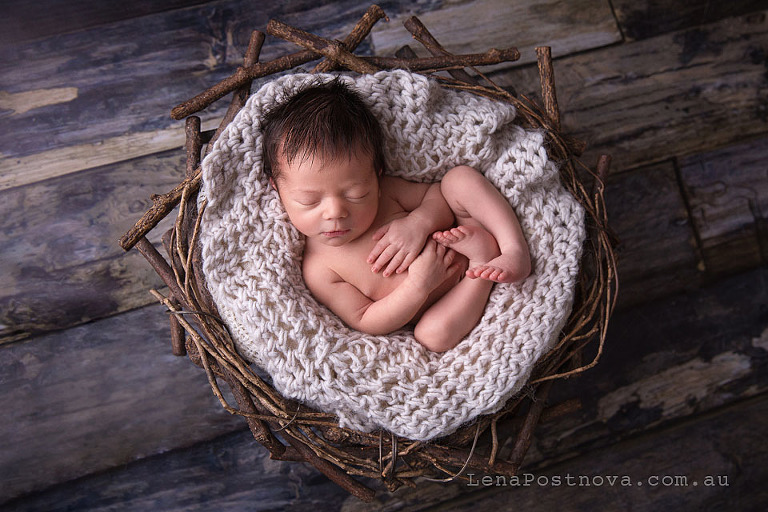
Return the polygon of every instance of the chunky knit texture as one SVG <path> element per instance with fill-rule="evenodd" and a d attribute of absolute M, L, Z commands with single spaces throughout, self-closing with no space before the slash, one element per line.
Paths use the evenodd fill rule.
<path fill-rule="evenodd" d="M 437 181 L 452 167 L 463 163 L 478 169 L 507 197 L 517 213 L 528 242 L 533 264 L 533 274 L 521 283 L 495 285 L 481 321 L 457 347 L 441 355 L 427 351 L 404 329 L 385 336 L 368 335 L 346 327 L 335 315 L 315 301 L 302 281 L 301 266 L 304 238 L 290 223 L 277 195 L 263 175 L 260 119 L 264 110 L 294 93 L 306 80 L 317 80 L 317 75 L 293 74 L 271 81 L 252 96 L 204 161 L 202 197 L 208 198 L 200 235 L 207 284 L 241 354 L 270 374 L 275 388 L 284 395 L 338 416 L 340 425 L 364 431 L 381 427 L 405 438 L 427 440 L 450 433 L 479 415 L 495 412 L 525 384 L 536 361 L 555 344 L 570 310 L 584 235 L 583 209 L 559 183 L 558 172 L 543 147 L 544 134 L 514 126 L 515 109 L 507 104 L 444 88 L 422 76 L 401 70 L 344 78 L 363 95 L 385 131 L 388 173 L 415 181 Z"/>

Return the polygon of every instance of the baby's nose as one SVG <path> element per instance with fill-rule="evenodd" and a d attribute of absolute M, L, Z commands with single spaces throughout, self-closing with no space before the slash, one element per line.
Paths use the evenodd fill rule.
<path fill-rule="evenodd" d="M 346 206 L 344 202 L 341 198 L 330 198 L 327 202 L 326 207 L 324 211 L 326 219 L 330 219 L 345 218 L 348 214 Z"/>

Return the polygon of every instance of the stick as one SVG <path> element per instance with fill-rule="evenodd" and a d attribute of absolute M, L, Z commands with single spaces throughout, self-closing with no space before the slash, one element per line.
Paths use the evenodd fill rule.
<path fill-rule="evenodd" d="M 171 118 L 178 120 L 204 109 L 222 97 L 240 87 L 248 81 L 284 71 L 317 59 L 321 56 L 309 50 L 299 51 L 265 63 L 259 63 L 247 68 L 241 67 L 232 75 L 203 92 L 173 108 L 171 112 Z M 352 31 L 367 34 L 383 12 L 380 7 L 375 5 L 370 7 Z"/>
<path fill-rule="evenodd" d="M 536 47 L 536 50 L 543 98 L 546 111 L 552 121 L 554 128 L 559 131 L 560 129 L 560 115 L 555 90 L 555 81 L 551 55 L 551 47 Z"/>
<path fill-rule="evenodd" d="M 318 457 L 312 449 L 308 447 L 305 443 L 289 430 L 284 430 L 285 435 L 291 439 L 291 445 L 301 454 L 304 459 L 325 475 L 332 481 L 346 490 L 351 494 L 366 502 L 372 502 L 376 492 L 351 478 L 349 475 L 327 461 Z"/>
<path fill-rule="evenodd" d="M 247 81 L 234 91 L 232 100 L 224 117 L 215 132 L 206 150 L 206 154 L 212 150 L 213 144 L 224 130 L 234 118 L 239 111 L 245 104 L 250 94 L 252 80 L 245 80 Z M 249 68 L 257 64 L 265 38 L 264 32 L 256 30 L 252 32 L 250 40 L 244 56 L 244 68 Z"/>
<path fill-rule="evenodd" d="M 377 21 L 384 18 L 388 23 L 389 19 L 381 8 L 377 5 L 372 5 L 364 15 L 360 21 L 342 42 L 343 47 L 350 52 L 354 51 L 370 32 Z M 317 64 L 312 71 L 314 73 L 320 73 L 332 71 L 336 66 L 335 62 L 325 59 Z"/>
<path fill-rule="evenodd" d="M 412 35 L 419 42 L 434 56 L 451 56 L 443 47 L 416 16 L 412 16 L 404 21 L 403 25 Z M 463 69 L 453 69 L 448 73 L 456 79 L 472 85 L 477 85 L 477 81 Z"/>
<path fill-rule="evenodd" d="M 183 308 L 188 308 L 188 304 L 184 302 L 184 294 L 176 281 L 174 273 L 168 263 L 149 241 L 144 236 L 137 241 L 136 246 L 139 251 L 150 264 L 169 288 L 173 296 L 181 303 Z"/>
<path fill-rule="evenodd" d="M 277 20 L 270 20 L 267 26 L 267 33 L 304 47 L 315 53 L 323 55 L 335 62 L 342 64 L 351 70 L 364 74 L 369 74 L 374 73 L 379 70 L 376 66 L 368 63 L 346 50 L 340 42 L 329 40 L 294 27 L 288 25 Z"/>
<path fill-rule="evenodd" d="M 449 55 L 411 59 L 404 59 L 388 57 L 360 57 L 366 62 L 383 69 L 408 69 L 414 71 L 423 71 L 428 70 L 432 71 L 456 69 L 467 67 L 490 65 L 518 60 L 521 56 L 516 48 L 497 49 L 493 48 L 483 53 L 477 54 Z"/>
<path fill-rule="evenodd" d="M 540 386 L 531 405 L 529 410 L 514 446 L 510 459 L 516 473 L 522 464 L 525 455 L 532 441 L 534 429 L 538 423 L 539 419 L 544 408 L 545 402 L 551 388 L 553 381 L 548 381 L 540 385 Z"/>
<path fill-rule="evenodd" d="M 278 458 L 282 457 L 285 451 L 285 445 L 276 438 L 264 421 L 257 419 L 252 416 L 244 416 L 255 439 L 269 450 L 271 458 Z M 258 413 L 258 411 L 245 387 L 228 371 L 224 371 L 225 380 L 229 385 L 232 391 L 234 397 L 241 411 L 254 415 Z"/>
<path fill-rule="evenodd" d="M 165 194 L 152 196 L 153 205 L 142 217 L 119 241 L 120 246 L 126 251 L 130 250 L 142 238 L 150 231 L 166 216 L 174 209 L 181 199 L 184 188 L 190 187 L 190 194 L 195 193 L 199 189 L 201 182 L 201 172 L 199 167 L 192 178 L 186 178 L 182 182 L 169 192 Z"/>

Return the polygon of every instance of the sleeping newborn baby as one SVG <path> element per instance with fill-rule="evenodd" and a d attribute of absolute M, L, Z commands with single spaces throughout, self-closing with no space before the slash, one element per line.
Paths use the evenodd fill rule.
<path fill-rule="evenodd" d="M 439 184 L 416 183 L 382 174 L 385 167 L 381 127 L 360 96 L 338 79 L 325 83 L 312 83 L 268 112 L 263 121 L 265 170 L 292 223 L 305 237 L 302 271 L 307 286 L 317 300 L 329 308 L 350 327 L 371 334 L 386 334 L 413 323 L 415 339 L 431 351 L 443 352 L 457 345 L 479 321 L 494 282 L 516 282 L 528 276 L 531 266 L 528 248 L 517 218 L 509 203 L 482 174 L 465 165 L 449 170 Z"/>

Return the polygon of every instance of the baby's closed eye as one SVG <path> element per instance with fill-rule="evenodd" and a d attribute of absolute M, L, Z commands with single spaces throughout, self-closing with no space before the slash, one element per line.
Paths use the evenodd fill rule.
<path fill-rule="evenodd" d="M 363 194 L 357 193 L 359 194 L 350 194 L 346 196 L 346 199 L 353 202 L 366 200 L 365 199 L 369 196 L 369 193 L 365 193 Z"/>

